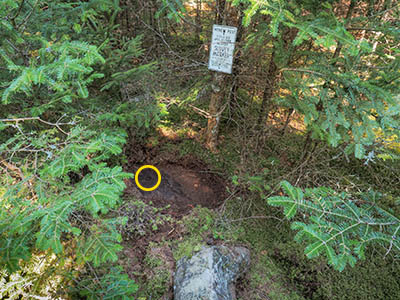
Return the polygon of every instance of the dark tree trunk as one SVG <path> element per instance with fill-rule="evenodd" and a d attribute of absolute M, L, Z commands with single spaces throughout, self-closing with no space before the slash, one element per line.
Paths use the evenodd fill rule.
<path fill-rule="evenodd" d="M 196 38 L 199 43 L 200 43 L 201 38 L 200 40 L 202 29 L 202 25 L 201 21 L 202 15 L 201 17 L 202 5 L 202 0 L 197 0 L 196 3 L 196 15 L 195 19 L 196 29 Z"/>
<path fill-rule="evenodd" d="M 288 112 L 287 118 L 285 122 L 283 129 L 282 127 L 281 135 L 284 135 L 286 131 L 286 127 L 287 128 L 291 118 L 295 110 L 292 108 L 290 108 Z"/>
<path fill-rule="evenodd" d="M 274 90 L 277 77 L 279 71 L 277 66 L 274 61 L 275 53 L 275 49 L 272 53 L 268 69 L 266 76 L 266 84 L 264 89 L 263 94 L 260 112 L 259 118 L 257 123 L 257 127 L 258 127 L 265 122 L 268 111 L 270 105 L 270 101 L 273 95 Z"/>
<path fill-rule="evenodd" d="M 215 24 L 222 24 L 225 20 L 225 8 L 226 0 L 217 0 L 216 7 L 216 13 L 215 20 Z"/>
<path fill-rule="evenodd" d="M 239 86 L 239 78 L 240 68 L 242 64 L 242 50 L 240 45 L 241 43 L 244 31 L 244 27 L 242 24 L 244 15 L 243 10 L 243 4 L 240 4 L 238 11 L 238 18 L 237 25 L 238 29 L 236 42 L 237 46 L 236 56 L 235 56 L 232 74 L 232 84 L 229 102 L 230 107 L 231 111 L 237 111 L 238 107 L 237 95 Z"/>

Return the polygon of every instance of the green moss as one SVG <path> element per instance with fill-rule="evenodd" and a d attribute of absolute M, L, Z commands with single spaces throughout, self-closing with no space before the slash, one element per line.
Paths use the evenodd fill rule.
<path fill-rule="evenodd" d="M 176 241 L 173 242 L 173 251 L 174 257 L 176 261 L 184 257 L 190 257 L 195 252 L 201 250 L 201 246 L 205 244 L 204 241 L 207 237 L 213 231 L 215 224 L 215 213 L 208 209 L 197 206 L 192 212 L 191 214 L 183 218 L 181 222 L 183 226 L 185 234 L 182 240 Z"/>
<path fill-rule="evenodd" d="M 299 299 L 304 299 L 297 291 L 286 282 L 285 275 L 269 256 L 266 251 L 262 251 L 256 254 L 254 252 L 252 256 L 253 260 L 248 277 L 249 279 L 249 294 L 247 298 L 257 300 L 268 299 L 275 300 L 288 299 L 292 300 Z"/>
<path fill-rule="evenodd" d="M 187 238 L 179 243 L 175 249 L 174 252 L 174 259 L 177 261 L 184 257 L 190 257 L 196 252 L 201 250 L 201 246 L 203 245 L 202 240 L 197 238 L 198 237 L 190 237 L 192 238 Z"/>
<path fill-rule="evenodd" d="M 317 279 L 320 284 L 318 289 L 314 295 L 315 300 L 323 297 L 326 299 L 374 299 L 399 299 L 400 291 L 400 263 L 392 258 L 388 257 L 384 259 L 384 253 L 374 252 L 370 251 L 367 259 L 357 264 L 353 269 L 347 268 L 341 273 L 330 270 L 318 274 Z"/>
<path fill-rule="evenodd" d="M 159 254 L 150 251 L 150 249 L 161 246 L 151 242 L 148 248 L 149 250 L 145 257 L 144 262 L 144 269 L 146 270 L 145 279 L 140 282 L 140 289 L 136 295 L 137 299 L 160 299 L 162 296 L 167 294 L 169 289 L 172 282 L 172 278 L 173 274 L 166 261 L 165 260 L 166 258 Z"/>

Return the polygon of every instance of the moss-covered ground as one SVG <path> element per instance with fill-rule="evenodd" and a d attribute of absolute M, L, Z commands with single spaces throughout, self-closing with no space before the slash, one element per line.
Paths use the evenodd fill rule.
<path fill-rule="evenodd" d="M 251 299 L 399 299 L 400 291 L 400 262 L 379 248 L 370 248 L 365 260 L 358 262 L 354 268 L 347 267 L 343 272 L 334 271 L 322 258 L 308 260 L 303 253 L 304 247 L 293 240 L 294 233 L 290 228 L 290 223 L 284 219 L 280 210 L 268 206 L 253 183 L 262 181 L 265 191 L 275 194 L 279 180 L 285 179 L 304 187 L 308 186 L 327 185 L 339 190 L 345 190 L 355 192 L 373 189 L 385 192 L 381 205 L 399 214 L 399 210 L 395 203 L 400 194 L 397 188 L 398 177 L 396 171 L 400 164 L 395 161 L 376 161 L 367 165 L 350 157 L 349 161 L 337 150 L 317 144 L 312 155 L 301 160 L 301 151 L 305 137 L 294 130 L 287 132 L 283 138 L 279 138 L 274 128 L 269 128 L 265 133 L 271 137 L 261 141 L 262 145 L 242 145 L 235 135 L 222 132 L 224 139 L 220 145 L 218 153 L 211 153 L 202 146 L 201 141 L 186 134 L 196 129 L 171 127 L 170 130 L 180 133 L 180 137 L 172 142 L 163 142 L 160 147 L 160 154 L 169 153 L 182 157 L 195 154 L 198 159 L 203 161 L 215 172 L 221 175 L 227 182 L 227 197 L 218 210 L 196 208 L 192 213 L 174 224 L 180 228 L 179 238 L 167 238 L 155 244 L 151 244 L 153 248 L 167 246 L 172 252 L 175 261 L 200 249 L 201 245 L 223 243 L 245 245 L 251 249 L 252 261 L 250 270 L 238 285 L 238 295 L 242 300 Z M 171 272 L 165 269 L 156 267 L 164 264 L 157 258 L 151 257 L 144 261 L 151 268 L 158 270 L 151 278 L 147 277 L 141 284 L 144 291 L 166 291 L 171 288 Z M 250 143 L 262 140 L 261 136 L 247 137 Z"/>

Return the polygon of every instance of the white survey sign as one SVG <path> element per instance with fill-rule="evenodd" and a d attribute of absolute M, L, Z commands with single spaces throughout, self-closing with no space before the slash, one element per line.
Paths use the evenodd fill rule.
<path fill-rule="evenodd" d="M 236 27 L 227 26 L 219 25 L 213 25 L 212 39 L 209 60 L 209 64 L 208 68 L 211 70 L 222 72 L 230 74 L 232 73 L 233 56 L 235 45 L 237 31 Z"/>

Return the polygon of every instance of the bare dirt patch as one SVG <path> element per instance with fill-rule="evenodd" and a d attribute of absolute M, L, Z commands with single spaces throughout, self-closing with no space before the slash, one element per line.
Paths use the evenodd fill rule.
<path fill-rule="evenodd" d="M 159 187 L 153 191 L 144 191 L 139 189 L 136 185 L 133 178 L 127 185 L 126 193 L 135 195 L 156 207 L 164 207 L 169 206 L 167 212 L 173 216 L 182 216 L 190 212 L 191 209 L 198 205 L 209 208 L 216 208 L 223 202 L 225 195 L 225 187 L 222 179 L 202 164 L 191 159 L 192 163 L 188 165 L 184 163 L 167 163 L 155 165 L 159 170 L 161 174 L 161 182 Z M 149 188 L 153 186 L 157 183 L 157 176 L 156 172 L 150 169 L 145 169 L 139 173 L 138 179 L 140 184 L 144 187 Z M 131 172 L 136 172 L 140 165 L 136 165 Z"/>
<path fill-rule="evenodd" d="M 138 169 L 144 165 L 152 165 L 158 168 L 161 174 L 161 184 L 156 190 L 148 192 L 138 188 L 133 178 L 127 181 L 127 187 L 125 191 L 126 196 L 132 195 L 155 207 L 162 208 L 168 207 L 168 209 L 164 212 L 174 217 L 181 217 L 189 213 L 192 209 L 198 205 L 212 209 L 219 207 L 223 202 L 227 196 L 226 189 L 226 183 L 220 175 L 212 171 L 212 166 L 209 166 L 192 155 L 181 156 L 173 151 L 166 151 L 163 147 L 166 143 L 179 144 L 182 140 L 182 138 L 166 136 L 158 132 L 158 135 L 151 137 L 145 142 L 140 143 L 133 137 L 124 150 L 127 162 L 123 170 L 136 174 Z M 157 182 L 157 175 L 155 171 L 151 169 L 144 169 L 139 174 L 138 178 L 139 182 L 143 187 L 148 188 L 153 187 Z"/>
<path fill-rule="evenodd" d="M 151 230 L 142 236 L 134 236 L 124 241 L 124 249 L 121 253 L 120 260 L 130 277 L 139 282 L 146 283 L 141 287 L 143 294 L 152 289 L 155 295 L 162 292 L 163 296 L 156 299 L 173 299 L 173 289 L 172 278 L 175 267 L 175 263 L 169 242 L 183 239 L 185 232 L 184 226 L 176 221 L 189 214 L 193 208 L 198 205 L 212 209 L 219 207 L 227 197 L 226 183 L 220 175 L 212 170 L 212 166 L 207 165 L 192 155 L 182 157 L 172 151 L 163 150 L 162 144 L 167 143 L 179 144 L 180 140 L 157 136 L 147 143 L 137 143 L 133 138 L 124 150 L 127 161 L 123 171 L 136 174 L 138 169 L 144 165 L 153 165 L 161 172 L 161 184 L 155 191 L 147 192 L 139 189 L 136 184 L 134 178 L 127 180 L 123 198 L 141 200 L 152 207 L 165 208 L 159 213 L 172 217 L 171 221 L 166 222 L 155 230 Z M 157 181 L 157 175 L 152 169 L 144 169 L 139 173 L 138 180 L 143 187 L 149 188 L 155 185 Z M 165 294 L 162 290 L 162 286 L 154 287 L 150 286 L 164 279 Z M 159 265 L 151 265 L 159 260 Z M 164 278 L 164 273 L 170 274 Z"/>

